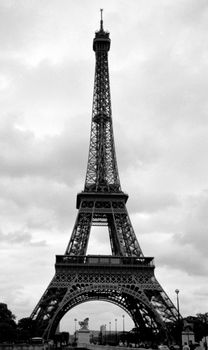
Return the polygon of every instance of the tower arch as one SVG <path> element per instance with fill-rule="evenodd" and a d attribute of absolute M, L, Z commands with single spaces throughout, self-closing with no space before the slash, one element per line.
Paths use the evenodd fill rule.
<path fill-rule="evenodd" d="M 106 302 L 111 303 L 119 307 L 125 311 L 136 325 L 138 330 L 140 329 L 139 324 L 136 324 L 136 316 L 135 314 L 136 308 L 142 309 L 144 313 L 150 317 L 151 314 L 151 327 L 155 332 L 159 331 L 161 327 L 164 327 L 164 321 L 160 318 L 152 305 L 146 299 L 145 295 L 141 290 L 141 293 L 136 292 L 129 286 L 121 286 L 115 290 L 115 284 L 104 284 L 102 285 L 97 285 L 93 287 L 89 285 L 82 288 L 79 291 L 77 290 L 73 293 L 69 290 L 65 297 L 62 304 L 59 306 L 50 322 L 45 330 L 44 337 L 48 339 L 53 338 L 58 325 L 65 314 L 77 306 L 84 303 L 94 301 L 102 301 Z M 130 309 L 129 308 L 132 298 L 135 303 L 134 308 Z"/>

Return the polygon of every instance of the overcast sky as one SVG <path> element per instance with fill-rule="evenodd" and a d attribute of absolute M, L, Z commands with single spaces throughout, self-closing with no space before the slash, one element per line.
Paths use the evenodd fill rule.
<path fill-rule="evenodd" d="M 208 312 L 208 158 L 208 4 L 206 0 L 15 0 L 0 0 L 0 7 L 0 301 L 5 302 L 18 319 L 29 316 L 54 275 L 55 254 L 64 254 L 76 217 L 76 193 L 83 190 L 87 161 L 90 130 L 95 60 L 92 45 L 95 30 L 99 29 L 100 8 L 104 8 L 104 28 L 109 30 L 112 42 L 109 58 L 113 120 L 118 164 L 122 189 L 130 195 L 127 206 L 135 231 L 144 254 L 155 257 L 157 279 L 172 300 L 176 304 L 175 288 L 180 290 L 180 309 L 183 316 Z M 88 302 L 71 311 L 62 323 L 64 330 L 74 331 L 74 316 L 80 320 L 89 316 L 91 329 L 103 323 L 108 324 L 118 317 L 118 330 L 122 327 L 122 310 L 110 304 L 96 303 L 96 310 Z M 92 230 L 88 253 L 109 253 L 109 244 L 106 231 L 101 237 L 100 231 Z M 132 323 L 126 319 L 126 328 L 131 328 Z"/>

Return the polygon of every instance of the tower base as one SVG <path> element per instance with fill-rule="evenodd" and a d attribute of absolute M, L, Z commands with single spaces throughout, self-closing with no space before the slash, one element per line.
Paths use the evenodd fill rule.
<path fill-rule="evenodd" d="M 38 328 L 43 330 L 41 335 L 46 339 L 52 338 L 58 324 L 66 312 L 79 304 L 89 301 L 99 300 L 103 301 L 107 301 L 117 305 L 127 312 L 134 322 L 136 327 L 141 334 L 148 334 L 152 331 L 152 336 L 158 336 L 163 330 L 166 334 L 166 324 L 177 320 L 178 315 L 176 309 L 154 276 L 154 266 L 152 257 L 144 257 L 140 258 L 134 257 L 108 256 L 99 255 L 77 256 L 60 255 L 56 257 L 56 273 L 33 313 L 32 318 L 37 322 Z"/>

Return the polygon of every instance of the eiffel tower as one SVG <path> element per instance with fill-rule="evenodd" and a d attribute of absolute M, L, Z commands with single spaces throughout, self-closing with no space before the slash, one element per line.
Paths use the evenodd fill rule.
<path fill-rule="evenodd" d="M 168 334 L 168 324 L 173 324 L 178 321 L 179 313 L 155 277 L 153 258 L 144 256 L 137 239 L 127 211 L 126 204 L 128 197 L 121 189 L 116 158 L 113 132 L 108 62 L 108 53 L 111 41 L 108 32 L 103 29 L 102 9 L 101 11 L 100 28 L 95 34 L 93 45 L 96 60 L 90 142 L 87 169 L 84 190 L 77 194 L 76 206 L 78 210 L 77 216 L 70 240 L 64 255 L 56 255 L 55 275 L 31 315 L 32 319 L 36 321 L 41 335 L 46 339 L 52 338 L 62 317 L 71 309 L 84 302 L 96 300 L 106 301 L 115 304 L 127 312 L 132 319 L 139 332 L 146 334 L 150 331 L 158 335 L 162 330 L 164 334 Z M 108 227 L 112 255 L 86 255 L 89 237 L 92 225 Z"/>

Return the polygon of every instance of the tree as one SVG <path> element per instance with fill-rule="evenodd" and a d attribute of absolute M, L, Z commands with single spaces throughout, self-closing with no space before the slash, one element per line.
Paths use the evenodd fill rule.
<path fill-rule="evenodd" d="M 1 303 L 0 304 L 0 322 L 6 322 L 10 324 L 14 324 L 14 321 L 16 317 L 12 313 L 7 307 L 7 304 Z"/>
<path fill-rule="evenodd" d="M 36 322 L 29 317 L 27 317 L 19 320 L 17 327 L 18 340 L 27 341 L 29 341 L 29 339 L 37 335 L 36 332 Z"/>
<path fill-rule="evenodd" d="M 0 342 L 5 342 L 5 341 L 9 342 L 13 342 L 16 338 L 16 328 L 15 317 L 9 309 L 8 309 L 6 304 L 2 303 L 0 303 Z"/>
<path fill-rule="evenodd" d="M 193 331 L 195 335 L 195 340 L 198 342 L 202 340 L 202 338 L 208 335 L 208 313 L 204 313 L 206 314 L 198 314 L 195 316 L 189 316 L 184 319 L 189 323 L 193 325 Z"/>
<path fill-rule="evenodd" d="M 198 320 L 201 322 L 201 326 L 202 330 L 201 331 L 204 338 L 205 336 L 206 349 L 207 347 L 207 343 L 206 338 L 208 335 L 208 312 L 207 312 L 203 314 L 199 313 L 197 315 Z"/>

